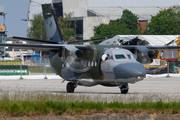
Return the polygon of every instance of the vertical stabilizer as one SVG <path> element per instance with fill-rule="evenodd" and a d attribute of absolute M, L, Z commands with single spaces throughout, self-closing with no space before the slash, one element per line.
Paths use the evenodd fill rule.
<path fill-rule="evenodd" d="M 63 44 L 64 42 L 62 35 L 56 20 L 53 9 L 52 10 L 52 5 L 50 4 L 43 4 L 42 7 L 43 14 L 45 25 L 47 38 L 48 40 L 58 42 Z"/>

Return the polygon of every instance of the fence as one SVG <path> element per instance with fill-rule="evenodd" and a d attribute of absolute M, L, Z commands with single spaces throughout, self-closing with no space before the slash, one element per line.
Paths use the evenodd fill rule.
<path fill-rule="evenodd" d="M 43 62 L 42 62 L 38 64 L 39 63 L 33 63 L 35 64 L 34 66 L 20 65 L 0 65 L 0 73 L 1 77 L 3 75 L 7 76 L 12 75 L 29 75 L 34 73 L 39 74 L 44 74 L 45 76 L 45 78 L 47 78 L 46 75 L 48 73 L 54 73 L 51 70 L 51 68 L 48 60 Z M 167 77 L 169 73 L 179 74 L 180 72 L 180 62 L 174 62 L 170 61 L 166 63 L 166 65 L 163 64 L 163 67 L 159 66 L 158 66 L 154 68 L 147 68 L 146 71 L 147 69 L 147 74 L 153 74 L 151 75 L 160 74 L 166 74 L 167 72 Z"/>
<path fill-rule="evenodd" d="M 0 75 L 6 75 L 4 76 L 15 75 L 29 75 L 29 66 L 21 65 L 0 65 Z"/>
<path fill-rule="evenodd" d="M 180 62 L 174 61 L 175 62 L 170 61 L 166 61 L 168 62 L 164 65 L 163 64 L 163 68 L 162 66 L 158 66 L 154 68 L 147 68 L 147 74 L 163 74 L 168 73 L 166 74 L 171 73 L 177 74 L 180 73 Z"/>

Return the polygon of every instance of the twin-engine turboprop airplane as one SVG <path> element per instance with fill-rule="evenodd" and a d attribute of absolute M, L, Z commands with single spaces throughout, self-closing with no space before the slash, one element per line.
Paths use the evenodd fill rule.
<path fill-rule="evenodd" d="M 7 46 L 11 48 L 29 49 L 34 50 L 49 51 L 50 61 L 51 66 L 57 74 L 65 80 L 70 82 L 67 85 L 67 92 L 72 93 L 77 86 L 77 85 L 88 86 L 93 86 L 99 84 L 105 86 L 119 86 L 121 93 L 125 94 L 129 91 L 128 83 L 134 83 L 140 81 L 144 79 L 146 75 L 146 68 L 140 63 L 146 64 L 151 63 L 154 56 L 154 50 L 162 50 L 167 49 L 166 50 L 180 49 L 180 46 L 158 46 L 160 47 L 152 46 L 126 45 L 119 46 L 119 45 L 115 46 L 111 45 L 71 45 L 73 44 L 99 40 L 100 39 L 91 40 L 87 40 L 68 42 L 64 42 L 63 37 L 59 28 L 56 20 L 54 15 L 53 6 L 49 4 L 42 5 L 43 13 L 48 41 L 17 37 L 11 37 L 15 40 L 27 41 L 33 43 L 37 44 L 0 44 L 0 46 Z"/>

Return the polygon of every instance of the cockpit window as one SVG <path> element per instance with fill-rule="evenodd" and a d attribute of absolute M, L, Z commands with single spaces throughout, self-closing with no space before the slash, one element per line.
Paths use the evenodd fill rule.
<path fill-rule="evenodd" d="M 126 59 L 126 57 L 122 54 L 117 54 L 119 55 L 115 55 L 116 59 Z"/>
<path fill-rule="evenodd" d="M 133 59 L 131 57 L 131 55 L 127 54 L 129 55 L 127 55 L 129 59 Z"/>

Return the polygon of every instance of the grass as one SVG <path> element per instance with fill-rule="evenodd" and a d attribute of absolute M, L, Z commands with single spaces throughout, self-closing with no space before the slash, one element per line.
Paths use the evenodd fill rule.
<path fill-rule="evenodd" d="M 125 114 L 144 112 L 151 114 L 151 113 L 168 114 L 175 114 L 180 113 L 180 101 L 176 99 L 176 100 L 168 102 L 165 102 L 161 99 L 155 99 L 158 101 L 152 101 L 148 100 L 147 102 L 148 97 L 156 97 L 156 93 L 155 95 L 144 96 L 147 98 L 142 98 L 140 101 L 139 99 L 133 96 L 124 100 L 127 102 L 120 101 L 118 100 L 125 97 L 123 95 L 115 98 L 111 97 L 114 99 L 111 102 L 105 101 L 105 99 L 98 95 L 93 98 L 88 96 L 82 95 L 76 96 L 78 95 L 69 94 L 65 93 L 55 94 L 48 93 L 26 92 L 17 92 L 12 94 L 12 92 L 6 91 L 1 91 L 0 94 L 1 94 L 0 101 L 0 116 L 8 115 L 11 116 L 35 115 L 50 115 L 48 114 L 55 115 L 68 114 L 72 115 L 79 114 L 90 114 L 100 112 L 121 113 L 127 113 Z M 102 98 L 103 100 L 100 99 Z"/>
<path fill-rule="evenodd" d="M 42 66 L 29 66 L 29 69 L 31 73 L 43 73 L 44 71 L 44 67 Z M 46 67 L 46 73 L 52 73 L 51 68 L 52 67 Z"/>
<path fill-rule="evenodd" d="M 52 113 L 60 115 L 64 113 L 74 114 L 77 113 L 81 113 L 86 110 L 88 111 L 92 111 L 101 112 L 107 110 L 107 109 L 112 111 L 110 112 L 115 112 L 124 110 L 137 111 L 135 110 L 147 111 L 152 110 L 157 112 L 168 111 L 170 110 L 172 114 L 179 113 L 180 107 L 180 103 L 178 102 L 166 103 L 162 103 L 164 102 L 160 101 L 153 103 L 146 102 L 138 103 L 131 103 L 113 102 L 109 103 L 105 102 L 98 102 L 78 101 L 72 102 L 60 101 L 46 100 L 44 101 L 1 101 L 0 104 L 0 111 L 5 111 L 10 114 L 15 115 L 26 115 L 30 113 L 39 114 L 47 114 Z"/>

